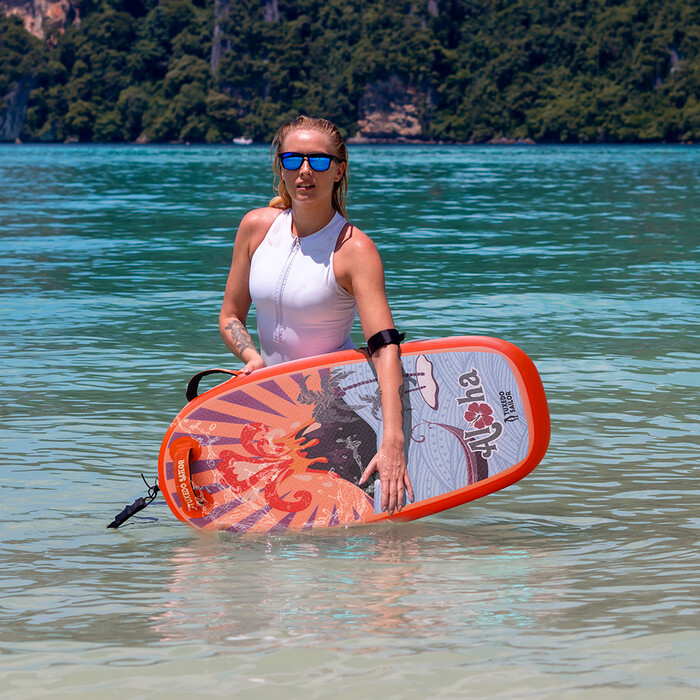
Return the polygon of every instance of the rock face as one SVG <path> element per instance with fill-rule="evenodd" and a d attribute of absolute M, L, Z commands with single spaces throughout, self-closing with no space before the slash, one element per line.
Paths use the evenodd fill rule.
<path fill-rule="evenodd" d="M 223 17 L 227 14 L 229 6 L 229 0 L 215 0 L 215 7 L 214 11 L 215 19 L 212 41 L 212 50 L 210 64 L 212 73 L 216 75 L 221 56 L 231 50 L 231 40 L 223 34 L 220 23 Z"/>
<path fill-rule="evenodd" d="M 7 141 L 15 141 L 19 139 L 24 123 L 27 110 L 29 94 L 35 86 L 35 82 L 33 78 L 24 77 L 20 79 L 15 85 L 14 89 L 4 96 L 6 109 L 0 113 L 0 142 Z"/>
<path fill-rule="evenodd" d="M 55 43 L 56 37 L 72 24 L 79 24 L 80 20 L 78 9 L 72 0 L 0 0 L 0 12 L 7 16 L 16 16 L 22 19 L 25 27 L 31 34 L 51 44 Z M 20 78 L 8 94 L 0 97 L 4 99 L 5 110 L 0 112 L 0 141 L 11 141 L 19 139 L 26 116 L 29 94 L 36 84 L 34 77 L 26 75 Z"/>
<path fill-rule="evenodd" d="M 358 106 L 358 126 L 357 135 L 349 140 L 356 143 L 389 142 L 413 142 L 425 140 L 426 127 L 433 105 L 431 92 L 406 83 L 393 74 L 389 78 L 368 84 Z"/>
<path fill-rule="evenodd" d="M 264 18 L 266 22 L 271 23 L 275 23 L 280 21 L 280 15 L 277 0 L 264 0 L 265 4 L 264 11 Z"/>
<path fill-rule="evenodd" d="M 80 25 L 80 17 L 78 9 L 72 0 L 0 0 L 0 10 L 3 14 L 19 16 L 23 20 L 25 28 L 33 35 L 44 40 L 50 40 L 55 33 L 63 33 L 67 27 L 73 24 Z"/>
<path fill-rule="evenodd" d="M 232 44 L 231 40 L 222 29 L 222 25 L 229 21 L 228 17 L 231 0 L 214 0 L 214 23 L 212 49 L 211 60 L 210 62 L 212 73 L 216 75 L 221 57 L 231 50 Z M 278 4 L 278 0 L 260 0 L 263 11 L 263 18 L 266 23 L 276 23 L 280 21 L 280 14 Z"/>

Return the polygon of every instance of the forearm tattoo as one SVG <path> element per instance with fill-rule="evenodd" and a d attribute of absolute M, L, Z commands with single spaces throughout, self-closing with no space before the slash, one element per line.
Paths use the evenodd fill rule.
<path fill-rule="evenodd" d="M 256 349 L 251 337 L 247 331 L 243 323 L 237 319 L 233 319 L 225 326 L 233 345 L 233 352 L 242 360 L 242 353 L 248 349 Z"/>

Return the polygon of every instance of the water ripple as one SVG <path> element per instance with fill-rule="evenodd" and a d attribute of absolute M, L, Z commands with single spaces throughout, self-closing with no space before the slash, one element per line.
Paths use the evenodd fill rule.
<path fill-rule="evenodd" d="M 389 295 L 398 325 L 413 339 L 458 334 L 489 334 L 516 342 L 534 358 L 543 378 L 552 415 L 552 444 L 544 461 L 525 481 L 481 501 L 403 526 L 296 535 L 203 538 L 189 532 L 159 500 L 117 533 L 105 529 L 114 514 L 144 491 L 138 474 L 154 475 L 161 437 L 183 403 L 185 382 L 200 368 L 236 365 L 219 340 L 216 321 L 236 227 L 244 211 L 264 203 L 271 192 L 267 148 L 181 147 L 92 147 L 0 146 L 2 385 L 3 482 L 1 648 L 6 684 L 25 698 L 109 692 L 132 696 L 176 682 L 179 692 L 216 695 L 229 679 L 244 691 L 321 698 L 333 684 L 352 696 L 435 697 L 532 697 L 631 697 L 677 690 L 677 697 L 698 693 L 696 617 L 700 612 L 696 470 L 700 429 L 698 360 L 700 169 L 696 148 L 351 148 L 351 211 L 354 222 L 375 237 L 385 260 Z"/>

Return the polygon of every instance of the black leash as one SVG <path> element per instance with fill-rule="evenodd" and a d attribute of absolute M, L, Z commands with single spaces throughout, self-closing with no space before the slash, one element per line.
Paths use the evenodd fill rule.
<path fill-rule="evenodd" d="M 117 529 L 133 516 L 151 504 L 161 490 L 156 482 L 153 486 L 149 485 L 142 473 L 141 477 L 148 489 L 146 497 L 141 497 L 137 499 L 131 504 L 126 506 L 114 519 L 106 528 Z M 217 368 L 200 372 L 190 379 L 186 392 L 186 396 L 188 403 L 198 396 L 199 383 L 203 377 L 215 373 L 222 373 L 236 377 L 242 372 Z"/>
<path fill-rule="evenodd" d="M 125 523 L 131 517 L 145 508 L 153 502 L 160 490 L 157 481 L 153 486 L 149 485 L 142 473 L 141 477 L 148 489 L 147 496 L 138 498 L 131 505 L 127 505 L 114 519 L 107 527 L 116 529 Z"/>

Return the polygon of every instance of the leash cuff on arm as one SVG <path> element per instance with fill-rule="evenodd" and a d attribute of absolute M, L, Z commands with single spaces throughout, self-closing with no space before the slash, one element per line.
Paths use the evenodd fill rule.
<path fill-rule="evenodd" d="M 370 356 L 371 356 L 382 347 L 391 344 L 399 345 L 405 339 L 406 335 L 405 333 L 400 333 L 394 328 L 380 331 L 372 336 L 367 340 L 368 351 Z"/>

